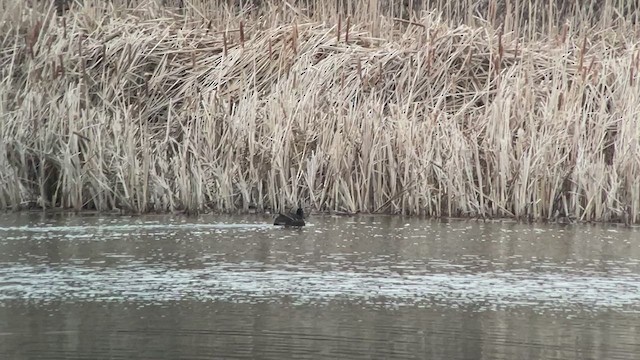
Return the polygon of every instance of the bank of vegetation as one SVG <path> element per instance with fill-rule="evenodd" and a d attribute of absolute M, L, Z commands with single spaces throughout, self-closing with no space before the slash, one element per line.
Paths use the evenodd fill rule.
<path fill-rule="evenodd" d="M 120 1 L 49 2 L 0 0 L 0 209 L 35 207 L 139 212 L 162 211 L 237 211 L 290 208 L 298 204 L 315 211 L 371 212 L 455 216 L 638 222 L 640 213 L 640 20 L 636 1 L 590 1 L 438 1 L 328 0 L 314 1 Z"/>

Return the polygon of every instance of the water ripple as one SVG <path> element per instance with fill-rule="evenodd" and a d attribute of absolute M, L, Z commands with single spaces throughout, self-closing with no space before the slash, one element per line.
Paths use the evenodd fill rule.
<path fill-rule="evenodd" d="M 191 223 L 179 224 L 152 224 L 146 223 L 144 224 L 108 225 L 93 225 L 71 226 L 8 226 L 0 227 L 0 232 L 40 233 L 47 233 L 51 232 L 62 233 L 75 233 L 79 232 L 86 233 L 90 233 L 104 231 L 120 231 L 153 230 L 187 230 L 210 229 L 264 229 L 271 228 L 272 224 L 248 223 L 226 223 L 204 224 Z"/>
<path fill-rule="evenodd" d="M 108 268 L 68 264 L 64 266 L 7 264 L 0 268 L 0 301 L 19 299 L 30 301 L 51 301 L 56 300 L 79 301 L 136 301 L 161 302 L 185 299 L 206 301 L 221 300 L 242 303 L 273 302 L 287 300 L 297 304 L 324 304 L 335 300 L 357 302 L 387 307 L 408 306 L 470 306 L 479 311 L 533 306 L 543 310 L 574 310 L 598 311 L 610 309 L 626 312 L 640 313 L 640 275 L 619 270 L 602 273 L 565 271 L 561 268 L 540 272 L 509 270 L 474 272 L 462 270 L 443 272 L 406 271 L 401 274 L 391 268 L 380 266 L 373 271 L 361 272 L 338 270 L 323 270 L 299 264 L 294 267 L 286 267 L 254 261 L 239 263 L 210 263 L 198 268 L 182 269 L 156 265 L 131 263 Z"/>

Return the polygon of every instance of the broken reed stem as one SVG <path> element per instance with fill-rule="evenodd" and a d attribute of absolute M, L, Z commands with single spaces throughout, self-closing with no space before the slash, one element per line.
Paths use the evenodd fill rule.
<path fill-rule="evenodd" d="M 426 29 L 425 25 L 411 21 L 399 18 L 394 18 L 394 21 L 399 22 L 400 22 L 413 26 L 419 27 L 423 29 Z"/>

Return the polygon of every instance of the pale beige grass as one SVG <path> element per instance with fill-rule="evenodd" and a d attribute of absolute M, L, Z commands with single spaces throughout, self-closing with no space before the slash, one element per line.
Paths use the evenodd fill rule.
<path fill-rule="evenodd" d="M 53 8 L 28 9 L 24 3 L 11 6 L 5 1 L 0 54 L 0 208 L 16 208 L 26 203 L 67 208 L 109 210 L 117 208 L 132 212 L 273 209 L 302 205 L 319 211 L 378 212 L 448 216 L 510 217 L 540 219 L 571 217 L 582 220 L 638 220 L 640 196 L 636 182 L 640 175 L 640 98 L 637 29 L 621 20 L 603 20 L 587 29 L 578 26 L 556 27 L 548 33 L 512 22 L 501 28 L 491 21 L 465 14 L 466 24 L 452 27 L 448 22 L 457 13 L 441 3 L 444 13 L 428 12 L 395 14 L 371 1 L 369 11 L 338 13 L 333 2 L 320 2 L 312 15 L 303 7 L 267 1 L 262 9 L 236 9 L 217 2 L 189 3 L 182 9 L 167 8 L 148 0 L 125 12 L 119 3 L 88 2 L 89 6 L 74 6 L 62 17 L 55 17 Z"/>

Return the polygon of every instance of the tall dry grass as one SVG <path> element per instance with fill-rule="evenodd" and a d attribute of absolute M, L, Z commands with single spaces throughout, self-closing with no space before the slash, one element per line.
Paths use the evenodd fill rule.
<path fill-rule="evenodd" d="M 53 4 L 0 1 L 0 208 L 19 208 L 24 205 L 101 210 L 123 209 L 134 212 L 213 209 L 219 211 L 292 207 L 299 204 L 321 211 L 329 210 L 421 214 L 432 216 L 502 216 L 539 219 L 573 217 L 582 220 L 620 220 L 636 222 L 640 213 L 640 91 L 638 75 L 640 68 L 638 9 L 628 0 L 597 1 L 600 6 L 561 7 L 564 1 L 459 1 L 405 1 L 402 6 L 390 1 L 183 1 L 170 4 L 152 0 L 129 3 L 88 0 L 70 5 L 59 17 Z"/>

